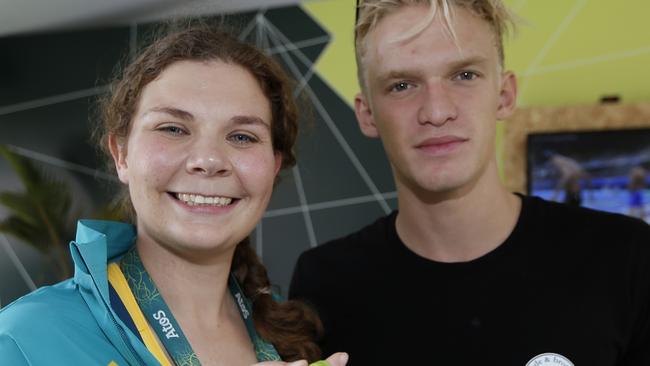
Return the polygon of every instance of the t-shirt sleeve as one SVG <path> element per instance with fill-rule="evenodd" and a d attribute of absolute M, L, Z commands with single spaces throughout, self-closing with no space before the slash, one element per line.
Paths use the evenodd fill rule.
<path fill-rule="evenodd" d="M 22 366 L 29 366 L 30 364 L 19 346 L 14 339 L 7 335 L 0 334 L 0 359 L 3 365 Z"/>
<path fill-rule="evenodd" d="M 638 236 L 638 247 L 637 256 L 638 262 L 637 283 L 641 285 L 634 290 L 638 295 L 638 310 L 634 325 L 632 339 L 625 357 L 624 366 L 645 366 L 650 365 L 650 226 L 646 226 Z"/>
<path fill-rule="evenodd" d="M 632 341 L 630 345 L 627 353 L 625 356 L 625 361 L 621 366 L 645 366 L 650 365 L 650 311 L 648 308 L 650 305 L 646 301 L 644 311 L 641 316 Z M 650 293 L 650 288 L 646 288 L 646 292 Z"/>
<path fill-rule="evenodd" d="M 303 252 L 299 257 L 294 268 L 293 274 L 290 282 L 289 293 L 289 299 L 300 299 L 304 297 L 305 293 L 304 288 L 305 278 L 307 275 L 304 269 L 305 254 Z"/>
<path fill-rule="evenodd" d="M 295 266 L 289 289 L 289 299 L 303 301 L 313 306 L 317 303 L 322 295 L 322 283 L 326 274 L 319 271 L 321 261 L 318 254 L 311 251 L 306 251 L 300 255 Z"/>

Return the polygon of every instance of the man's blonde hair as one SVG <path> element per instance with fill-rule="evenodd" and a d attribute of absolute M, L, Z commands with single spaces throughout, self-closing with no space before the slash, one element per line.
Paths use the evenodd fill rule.
<path fill-rule="evenodd" d="M 460 7 L 468 10 L 473 14 L 486 21 L 494 31 L 500 66 L 504 66 L 503 36 L 515 28 L 515 16 L 505 7 L 501 0 L 358 0 L 357 17 L 355 29 L 355 50 L 359 83 L 363 91 L 366 87 L 363 71 L 364 67 L 363 62 L 366 50 L 365 45 L 367 36 L 385 16 L 405 6 L 420 5 L 425 5 L 429 7 L 428 15 L 418 24 L 396 41 L 408 39 L 417 35 L 425 29 L 434 20 L 436 16 L 440 16 L 444 25 L 444 31 L 456 42 L 456 35 L 453 25 L 454 7 Z"/>

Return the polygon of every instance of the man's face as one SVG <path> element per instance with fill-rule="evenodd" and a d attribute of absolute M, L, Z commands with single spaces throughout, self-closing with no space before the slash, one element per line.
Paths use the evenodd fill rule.
<path fill-rule="evenodd" d="M 426 6 L 405 6 L 383 18 L 366 38 L 366 52 L 364 60 L 366 87 L 365 95 L 358 95 L 354 106 L 363 133 L 370 137 L 380 137 L 390 160 L 397 184 L 415 192 L 441 193 L 462 190 L 479 182 L 485 177 L 490 168 L 496 170 L 494 143 L 496 120 L 510 116 L 515 104 L 516 86 L 514 75 L 500 71 L 494 33 L 489 24 L 462 8 L 456 8 L 453 25 L 457 36 L 457 45 L 445 31 L 442 21 L 437 17 L 423 32 L 408 40 L 396 41 L 425 18 L 429 10 Z"/>

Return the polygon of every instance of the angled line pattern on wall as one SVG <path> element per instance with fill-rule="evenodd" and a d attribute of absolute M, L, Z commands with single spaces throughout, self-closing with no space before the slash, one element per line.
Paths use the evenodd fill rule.
<path fill-rule="evenodd" d="M 5 235 L 0 233 L 0 244 L 2 244 L 4 250 L 25 283 L 31 291 L 35 290 L 37 288 L 33 280 L 27 271 L 25 267 L 16 254 L 11 245 L 11 244 Z"/>
<path fill-rule="evenodd" d="M 301 252 L 327 240 L 344 235 L 363 226 L 395 207 L 396 196 L 389 165 L 385 160 L 381 142 L 361 136 L 351 107 L 319 75 L 315 67 L 321 53 L 331 41 L 331 36 L 301 8 L 293 6 L 237 15 L 242 26 L 238 38 L 254 43 L 276 59 L 296 81 L 294 95 L 309 101 L 313 108 L 313 116 L 302 115 L 297 147 L 298 161 L 296 167 L 282 173 L 268 210 L 254 232 L 252 244 L 267 266 L 272 281 L 284 292 L 287 288 L 296 258 Z M 7 104 L 0 107 L 0 123 L 11 127 L 11 132 L 0 137 L 0 143 L 10 144 L 16 152 L 35 161 L 53 171 L 80 181 L 80 189 L 75 196 L 85 204 L 92 205 L 95 199 L 108 199 L 106 190 L 115 190 L 119 184 L 116 177 L 101 170 L 94 150 L 88 144 L 88 109 L 96 97 L 108 90 L 105 84 Z M 5 257 L 6 262 L 26 284 L 24 291 L 52 282 L 47 269 L 41 267 L 45 262 L 26 257 L 20 249 Z M 116 42 L 123 45 L 122 49 L 132 57 L 141 40 L 142 29 L 152 25 L 129 25 L 115 32 Z M 4 304 L 20 295 L 6 289 L 17 284 L 0 282 L 0 296 Z M 69 53 L 67 63 L 75 62 L 74 52 L 85 52 L 80 49 L 61 51 Z M 104 79 L 105 75 L 99 79 L 68 84 L 91 84 Z M 117 63 L 122 57 L 122 53 L 109 56 Z M 12 243 L 16 249 L 22 243 Z M 10 244 L 3 243 L 6 252 Z M 103 30 L 105 36 L 112 32 Z M 54 75 L 60 78 L 70 75 Z M 32 133 L 40 129 L 38 136 Z"/>
<path fill-rule="evenodd" d="M 559 26 L 547 41 L 523 73 L 525 75 L 529 75 L 537 69 L 548 53 L 560 37 L 583 8 L 587 4 L 587 0 L 578 0 Z M 525 97 L 529 84 L 529 79 L 525 77 L 520 89 L 520 104 L 525 106 L 526 102 Z"/>

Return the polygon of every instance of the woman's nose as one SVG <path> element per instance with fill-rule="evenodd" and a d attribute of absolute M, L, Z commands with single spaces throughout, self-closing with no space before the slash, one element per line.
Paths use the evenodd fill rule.
<path fill-rule="evenodd" d="M 198 174 L 206 176 L 226 176 L 230 174 L 233 169 L 225 149 L 215 146 L 213 141 L 211 144 L 203 144 L 206 146 L 196 145 L 192 148 L 192 152 L 187 160 L 186 167 L 189 174 Z"/>

